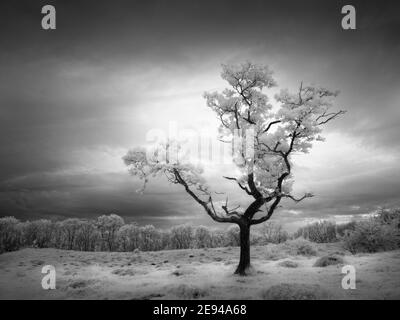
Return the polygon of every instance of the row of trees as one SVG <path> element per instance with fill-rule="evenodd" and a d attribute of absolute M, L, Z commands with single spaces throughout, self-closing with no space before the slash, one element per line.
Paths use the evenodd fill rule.
<path fill-rule="evenodd" d="M 343 224 L 338 224 L 328 221 L 320 221 L 300 228 L 294 233 L 293 238 L 299 238 L 300 237 L 316 243 L 327 243 L 341 241 L 344 248 L 353 253 L 366 252 L 375 252 L 391 250 L 400 248 L 400 208 L 389 209 L 385 208 L 380 210 L 374 215 L 368 219 L 359 221 L 353 221 Z"/>
<path fill-rule="evenodd" d="M 45 219 L 23 222 L 11 217 L 0 218 L 0 253 L 10 251 L 17 250 L 22 247 L 54 248 L 84 251 L 152 251 L 172 249 L 203 248 L 208 248 L 240 245 L 240 229 L 236 226 L 232 226 L 224 230 L 210 228 L 203 226 L 179 225 L 167 230 L 158 229 L 151 225 L 141 226 L 134 223 L 125 224 L 124 219 L 115 214 L 99 216 L 96 220 L 71 219 L 55 222 Z M 270 243 L 282 243 L 289 239 L 303 238 L 313 242 L 326 243 L 341 241 L 344 248 L 354 253 L 361 252 L 372 252 L 389 250 L 400 248 L 400 209 L 382 209 L 373 217 L 367 220 L 355 221 L 344 224 L 338 224 L 328 221 L 321 221 L 299 228 L 295 233 L 290 235 L 278 224 L 269 221 L 258 228 L 252 233 L 250 241 L 254 245 L 264 245 Z"/>
<path fill-rule="evenodd" d="M 84 251 L 132 251 L 136 250 L 147 251 L 153 251 L 171 249 L 206 248 L 230 246 L 238 246 L 240 242 L 239 228 L 235 225 L 225 230 L 214 230 L 204 226 L 179 225 L 167 230 L 158 229 L 151 225 L 140 226 L 135 223 L 125 223 L 122 217 L 112 214 L 110 215 L 103 215 L 94 220 L 90 220 L 73 218 L 55 222 L 45 219 L 22 222 L 13 217 L 0 218 L 0 252 L 13 251 L 23 247 L 54 248 Z M 285 241 L 288 236 L 286 232 L 282 230 L 281 226 L 269 223 L 252 236 L 251 242 L 255 244 L 277 243 Z"/>

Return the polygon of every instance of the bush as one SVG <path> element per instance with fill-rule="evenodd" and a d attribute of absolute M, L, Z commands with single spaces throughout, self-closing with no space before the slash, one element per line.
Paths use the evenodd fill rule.
<path fill-rule="evenodd" d="M 270 244 L 266 246 L 265 254 L 263 258 L 267 260 L 271 260 L 274 261 L 286 258 L 288 255 L 281 245 Z M 287 246 L 286 242 L 283 246 Z"/>
<path fill-rule="evenodd" d="M 342 237 L 349 231 L 354 231 L 356 224 L 356 222 L 354 221 L 352 221 L 348 223 L 340 224 L 336 225 L 336 231 L 338 239 L 340 239 L 340 237 Z"/>
<path fill-rule="evenodd" d="M 353 253 L 358 253 L 362 252 L 366 253 L 370 253 L 397 249 L 400 245 L 400 238 L 399 229 L 396 225 L 390 224 L 382 224 L 382 220 L 379 218 L 374 218 L 367 221 L 358 222 L 355 226 L 354 231 L 349 231 L 342 237 L 343 247 Z"/>
<path fill-rule="evenodd" d="M 295 233 L 295 237 L 302 237 L 313 242 L 320 243 L 327 243 L 334 242 L 338 240 L 336 234 L 336 224 L 328 221 L 319 221 L 301 228 Z"/>
<path fill-rule="evenodd" d="M 22 243 L 22 225 L 18 220 L 13 217 L 4 217 L 0 219 L 0 253 L 17 250 L 19 249 Z"/>
<path fill-rule="evenodd" d="M 335 255 L 329 255 L 321 257 L 315 262 L 316 263 L 312 266 L 317 267 L 324 267 L 332 265 L 339 265 L 344 263 L 344 261 L 342 257 Z"/>
<path fill-rule="evenodd" d="M 268 221 L 261 226 L 260 233 L 261 235 L 263 240 L 263 244 L 273 243 L 276 244 L 281 243 L 286 241 L 289 237 L 287 232 L 283 230 L 281 225 L 276 224 L 273 222 Z"/>
<path fill-rule="evenodd" d="M 285 242 L 284 247 L 288 250 L 290 254 L 294 255 L 315 256 L 317 253 L 316 249 L 315 249 L 313 244 L 310 241 L 300 238 L 292 240 L 290 240 Z"/>
<path fill-rule="evenodd" d="M 289 268 L 297 268 L 299 266 L 298 263 L 290 260 L 285 260 L 281 262 L 278 265 L 282 267 Z"/>
<path fill-rule="evenodd" d="M 261 233 L 260 233 L 255 230 L 253 230 L 250 234 L 250 244 L 253 245 L 262 245 L 266 244 L 264 239 Z"/>
<path fill-rule="evenodd" d="M 400 229 L 400 208 L 395 208 L 397 209 L 380 209 L 377 216 L 375 218 L 378 222 L 384 225 L 389 225 L 395 229 Z"/>

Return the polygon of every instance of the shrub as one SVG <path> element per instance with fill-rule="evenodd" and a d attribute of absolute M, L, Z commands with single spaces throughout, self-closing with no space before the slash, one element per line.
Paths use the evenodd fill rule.
<path fill-rule="evenodd" d="M 316 243 L 325 243 L 334 242 L 338 240 L 336 236 L 336 224 L 328 221 L 319 221 L 301 228 L 295 233 L 295 237 L 302 237 Z"/>
<path fill-rule="evenodd" d="M 300 238 L 292 240 L 290 240 L 285 242 L 284 247 L 288 250 L 290 254 L 294 255 L 315 256 L 317 253 L 316 249 L 315 249 L 313 244 L 310 241 Z"/>
<path fill-rule="evenodd" d="M 321 257 L 315 262 L 316 263 L 312 266 L 317 267 L 324 267 L 332 265 L 339 265 L 344 263 L 344 261 L 342 257 L 335 255 L 329 255 Z"/>
<path fill-rule="evenodd" d="M 284 251 L 282 247 L 274 244 L 270 244 L 266 246 L 266 248 L 264 258 L 264 259 L 269 260 L 275 261 L 278 260 L 285 258 L 288 256 L 286 252 Z"/>
<path fill-rule="evenodd" d="M 342 237 L 349 231 L 354 231 L 356 224 L 355 220 L 350 222 L 336 225 L 336 230 L 337 236 L 340 240 L 340 237 Z"/>
<path fill-rule="evenodd" d="M 17 250 L 20 248 L 22 241 L 22 225 L 18 220 L 13 217 L 4 217 L 0 219 L 0 253 Z"/>
<path fill-rule="evenodd" d="M 260 231 L 264 244 L 272 243 L 276 244 L 284 242 L 288 239 L 288 233 L 282 229 L 282 226 L 277 224 L 273 222 L 267 221 L 269 222 L 264 223 L 261 228 Z"/>
<path fill-rule="evenodd" d="M 289 268 L 297 268 L 299 266 L 298 263 L 290 260 L 285 260 L 281 262 L 278 265 L 282 267 Z"/>
<path fill-rule="evenodd" d="M 299 244 L 297 248 L 297 254 L 300 255 L 309 256 L 313 256 L 317 254 L 317 253 L 314 247 L 312 247 L 312 245 L 304 243 L 305 244 Z"/>
<path fill-rule="evenodd" d="M 343 247 L 353 253 L 363 252 L 370 253 L 397 249 L 400 245 L 400 238 L 399 229 L 397 226 L 390 224 L 382 224 L 382 220 L 374 218 L 367 221 L 358 222 L 355 226 L 354 231 L 349 231 L 342 237 Z"/>
<path fill-rule="evenodd" d="M 386 225 L 390 225 L 394 227 L 395 228 L 400 228 L 400 210 L 399 208 L 393 209 L 385 209 L 385 208 L 379 210 L 377 216 L 374 218 L 380 223 Z"/>
<path fill-rule="evenodd" d="M 250 244 L 253 245 L 262 245 L 266 244 L 263 237 L 261 233 L 260 233 L 255 230 L 250 234 Z"/>

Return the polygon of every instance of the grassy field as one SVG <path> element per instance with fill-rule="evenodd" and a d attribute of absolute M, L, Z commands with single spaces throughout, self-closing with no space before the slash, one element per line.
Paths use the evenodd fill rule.
<path fill-rule="evenodd" d="M 52 249 L 25 249 L 0 255 L 0 299 L 7 299 L 400 299 L 400 250 L 371 254 L 362 254 L 352 255 L 342 249 L 336 244 L 315 244 L 291 241 L 277 245 L 257 246 L 252 247 L 252 263 L 254 270 L 250 276 L 244 277 L 232 275 L 238 260 L 239 249 L 235 247 L 208 249 L 197 249 L 123 253 L 119 252 L 83 252 Z M 352 264 L 356 269 L 356 290 L 342 290 L 342 265 Z M 56 270 L 56 290 L 42 290 L 41 281 L 44 276 L 41 272 L 43 265 L 54 265 Z M 336 258 L 323 260 L 334 264 L 323 267 L 314 266 L 318 259 L 328 256 Z"/>

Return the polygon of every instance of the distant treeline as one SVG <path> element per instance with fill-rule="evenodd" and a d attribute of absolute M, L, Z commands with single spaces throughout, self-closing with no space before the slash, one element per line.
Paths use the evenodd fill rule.
<path fill-rule="evenodd" d="M 238 246 L 240 240 L 238 227 L 234 225 L 225 230 L 213 229 L 203 226 L 179 225 L 167 230 L 158 229 L 151 225 L 140 226 L 135 223 L 125 223 L 122 217 L 114 214 L 100 216 L 95 220 L 73 218 L 55 222 L 50 220 L 44 219 L 22 222 L 13 217 L 6 217 L 0 218 L 0 252 L 13 251 L 23 247 L 52 248 L 85 251 L 153 251 L 173 249 L 208 248 L 230 246 Z M 287 232 L 283 231 L 281 226 L 270 223 L 263 227 L 261 232 L 255 232 L 252 237 L 252 244 L 280 243 L 289 238 Z"/>
<path fill-rule="evenodd" d="M 301 237 L 313 242 L 320 243 L 326 243 L 340 241 L 345 249 L 352 253 L 365 252 L 375 252 L 392 250 L 400 248 L 400 209 L 381 209 L 373 216 L 366 220 L 354 221 L 344 224 L 337 224 L 326 221 L 317 222 L 301 228 L 292 236 L 295 238 Z"/>
<path fill-rule="evenodd" d="M 94 220 L 90 220 L 73 218 L 55 222 L 50 220 L 44 219 L 22 222 L 13 217 L 6 217 L 0 218 L 0 253 L 17 250 L 24 247 L 51 248 L 85 251 L 152 251 L 173 249 L 206 248 L 233 246 L 238 246 L 240 240 L 239 229 L 235 224 L 225 230 L 213 229 L 203 226 L 179 225 L 167 230 L 158 229 L 151 225 L 140 226 L 135 223 L 125 223 L 122 217 L 113 214 L 109 215 L 103 215 Z M 272 222 L 265 223 L 260 227 L 253 229 L 251 235 L 251 245 L 265 245 L 271 243 L 280 243 L 290 239 L 303 238 L 313 242 L 324 243 L 341 241 L 346 249 L 352 252 L 371 252 L 394 249 L 399 247 L 400 210 L 396 209 L 390 210 L 382 210 L 374 217 L 366 221 L 352 222 L 345 224 L 336 224 L 332 222 L 322 221 L 305 226 L 290 235 L 279 225 Z"/>

